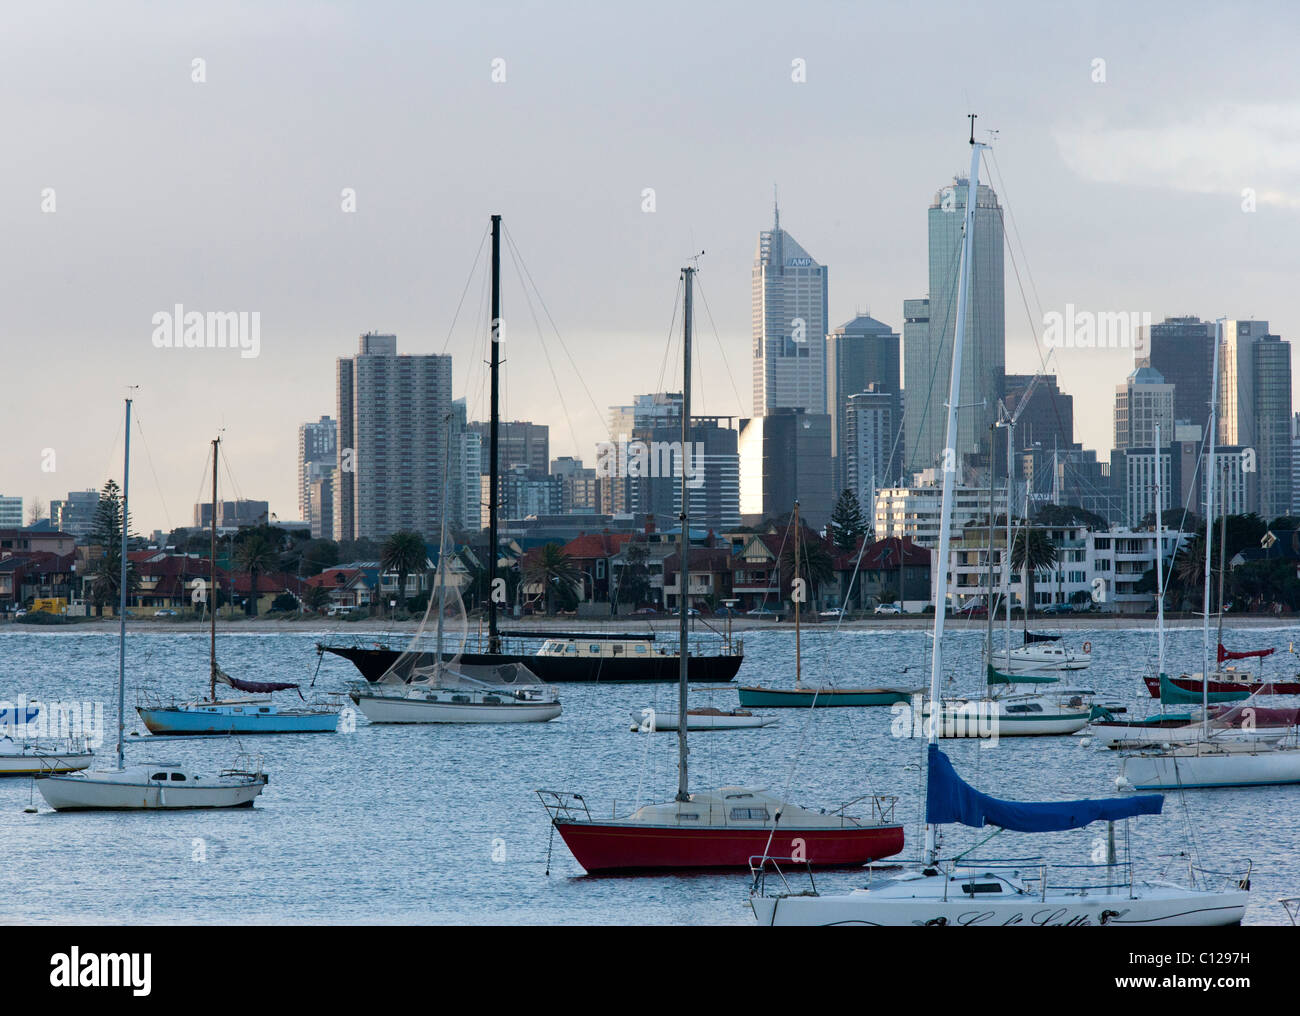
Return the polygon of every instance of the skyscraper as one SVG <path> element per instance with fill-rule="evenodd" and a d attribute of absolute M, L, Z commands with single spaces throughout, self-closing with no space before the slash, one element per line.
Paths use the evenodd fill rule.
<path fill-rule="evenodd" d="M 1159 371 L 1152 367 L 1137 367 L 1130 373 L 1124 384 L 1117 386 L 1114 409 L 1114 448 L 1119 450 L 1154 446 L 1155 426 L 1159 426 L 1162 435 L 1172 436 L 1174 432 L 1175 404 L 1174 385 L 1167 383 Z"/>
<path fill-rule="evenodd" d="M 1148 333 L 1140 336 L 1136 367 L 1152 367 L 1161 374 L 1165 381 L 1174 386 L 1174 419 L 1205 427 L 1212 387 L 1213 357 L 1215 326 L 1213 322 L 1202 321 L 1196 317 L 1175 317 L 1151 326 Z"/>
<path fill-rule="evenodd" d="M 318 503 L 311 498 L 311 484 L 336 468 L 337 458 L 337 427 L 335 421 L 326 415 L 321 417 L 319 422 L 307 422 L 300 425 L 298 431 L 298 494 L 300 519 L 313 524 L 313 529 L 319 528 L 319 524 L 312 514 L 312 507 Z"/>
<path fill-rule="evenodd" d="M 895 440 L 901 416 L 900 394 L 901 388 L 900 335 L 887 325 L 867 315 L 861 314 L 833 331 L 827 339 L 828 410 L 831 416 L 832 448 L 835 488 L 850 486 L 845 461 L 849 446 L 846 428 L 849 399 L 870 389 L 887 402 L 891 432 L 882 436 L 886 443 L 885 468 L 891 481 L 897 478 L 903 458 Z M 882 469 L 877 480 L 883 484 L 887 474 Z"/>
<path fill-rule="evenodd" d="M 951 369 L 963 227 L 969 183 L 965 177 L 955 177 L 952 184 L 938 191 L 928 213 L 929 269 L 928 308 L 919 301 L 904 302 L 904 378 L 908 407 L 904 427 L 904 442 L 907 452 L 907 471 L 918 471 L 941 463 L 946 435 L 946 403 Z M 980 184 L 977 197 L 970 291 L 959 393 L 958 431 L 956 453 L 959 465 L 963 457 L 977 454 L 991 423 L 997 420 L 997 403 L 1002 394 L 1005 359 L 1003 227 L 998 199 L 992 188 Z"/>
<path fill-rule="evenodd" d="M 498 427 L 498 450 L 499 473 L 503 474 L 518 467 L 523 467 L 531 476 L 539 478 L 549 476 L 549 425 L 523 421 L 510 421 L 500 420 Z M 475 421 L 468 424 L 468 428 L 480 436 L 482 450 L 482 469 L 484 474 L 490 473 L 490 422 Z"/>
<path fill-rule="evenodd" d="M 381 538 L 399 530 L 413 530 L 436 542 L 443 514 L 442 479 L 452 405 L 452 364 L 450 355 L 397 355 L 396 335 L 365 334 L 360 337 L 358 355 L 338 359 L 338 466 L 334 520 L 336 539 Z"/>
<path fill-rule="evenodd" d="M 1246 450 L 1248 506 L 1268 521 L 1289 513 L 1292 499 L 1291 458 L 1291 367 L 1290 344 L 1269 333 L 1268 321 L 1225 321 L 1223 328 L 1223 347 L 1220 352 L 1219 417 L 1219 443 L 1241 447 Z M 1249 452 L 1253 449 L 1253 464 Z"/>
<path fill-rule="evenodd" d="M 839 460 L 841 471 L 837 489 L 851 489 L 861 505 L 868 509 L 875 503 L 875 491 L 882 487 L 893 486 L 891 469 L 896 469 L 896 456 L 891 454 L 898 428 L 896 412 L 897 396 L 888 392 L 878 392 L 873 389 L 849 396 L 845 414 L 844 451 Z"/>
<path fill-rule="evenodd" d="M 792 510 L 795 499 L 800 502 L 802 519 L 812 527 L 819 530 L 829 519 L 834 497 L 830 471 L 830 414 L 807 414 L 802 409 L 782 408 L 773 410 L 765 416 L 741 420 L 739 446 L 740 468 L 740 512 L 746 521 L 757 522 L 763 518 L 784 515 Z"/>
<path fill-rule="evenodd" d="M 827 413 L 825 352 L 828 321 L 827 267 L 819 264 L 780 225 L 777 207 L 772 230 L 761 232 L 752 273 L 753 365 L 753 403 L 755 416 L 766 415 L 776 408 L 800 408 L 810 414 Z"/>

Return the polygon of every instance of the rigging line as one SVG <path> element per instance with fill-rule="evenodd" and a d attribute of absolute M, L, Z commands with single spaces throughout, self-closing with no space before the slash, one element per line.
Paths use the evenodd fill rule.
<path fill-rule="evenodd" d="M 1027 252 L 1011 207 L 1008 190 L 1005 183 L 1005 178 L 1001 171 L 996 159 L 996 152 L 991 148 L 987 148 L 986 153 L 988 158 L 992 160 L 991 173 L 997 177 L 998 189 L 1004 199 L 1000 206 L 1000 217 L 1004 206 L 1008 215 L 1011 226 L 1025 263 L 1025 268 L 1034 296 L 1034 302 L 1041 315 L 1042 311 L 1042 306 L 1028 261 Z"/>
<path fill-rule="evenodd" d="M 453 332 L 465 299 L 482 255 L 483 249 L 490 232 L 490 228 L 485 228 L 482 233 L 479 246 L 477 250 L 450 325 L 441 352 L 444 356 L 449 346 Z"/>
<path fill-rule="evenodd" d="M 138 411 L 135 415 L 135 421 L 140 438 L 146 452 L 146 456 L 155 484 L 156 489 L 167 524 L 169 534 L 174 528 L 166 501 L 161 488 L 149 445 L 142 426 L 142 416 Z"/>
<path fill-rule="evenodd" d="M 516 254 L 530 285 L 537 296 L 538 301 L 569 363 L 596 415 L 597 419 L 601 418 L 599 409 L 588 387 L 551 314 L 539 289 L 533 279 L 525 261 L 515 245 L 512 235 L 508 229 L 503 226 L 503 231 L 509 245 Z M 607 432 L 609 424 L 605 424 Z"/>
<path fill-rule="evenodd" d="M 733 373 L 729 365 L 713 316 L 698 275 L 697 274 L 695 283 L 705 309 L 718 346 L 726 374 L 733 390 L 736 400 L 738 412 L 743 414 L 744 406 L 738 391 Z"/>
<path fill-rule="evenodd" d="M 555 387 L 558 400 L 571 436 L 575 452 L 580 448 L 574 426 L 559 382 L 554 363 L 551 358 L 528 289 L 522 285 L 523 277 L 520 272 L 521 288 L 525 302 L 538 334 L 538 339 Z M 512 260 L 519 272 L 519 256 L 512 242 L 509 246 Z"/>
<path fill-rule="evenodd" d="M 684 283 L 680 278 L 676 286 L 672 315 L 668 332 L 664 346 L 664 350 L 656 386 L 659 391 L 663 392 L 669 363 L 676 348 L 677 334 L 676 330 L 678 309 L 681 305 L 684 289 Z"/>

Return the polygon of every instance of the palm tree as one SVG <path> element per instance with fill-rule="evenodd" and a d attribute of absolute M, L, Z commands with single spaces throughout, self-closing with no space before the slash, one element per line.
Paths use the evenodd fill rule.
<path fill-rule="evenodd" d="M 547 543 L 530 553 L 525 560 L 524 571 L 525 577 L 528 581 L 541 583 L 546 593 L 547 615 L 554 614 L 554 593 L 557 586 L 563 584 L 573 587 L 580 581 L 581 572 L 558 543 Z"/>
<path fill-rule="evenodd" d="M 258 575 L 274 571 L 279 563 L 279 554 L 266 525 L 242 531 L 237 539 L 234 556 L 237 566 L 250 574 L 250 594 L 245 606 L 246 615 L 256 616 L 258 596 Z"/>
<path fill-rule="evenodd" d="M 1015 535 L 1012 546 L 1011 564 L 1014 569 L 1023 570 L 1026 594 L 1025 615 L 1027 619 L 1033 611 L 1035 571 L 1052 567 L 1057 562 L 1057 550 L 1044 529 L 1023 526 Z"/>
<path fill-rule="evenodd" d="M 303 604 L 310 610 L 318 612 L 328 606 L 332 600 L 328 590 L 320 585 L 311 585 L 306 587 L 302 599 Z"/>
<path fill-rule="evenodd" d="M 386 572 L 396 572 L 398 576 L 398 601 L 399 609 L 406 609 L 406 579 L 409 574 L 414 573 L 422 575 L 427 568 L 428 552 L 422 537 L 419 533 L 407 530 L 394 532 L 386 538 L 382 546 L 380 558 L 382 569 Z"/>

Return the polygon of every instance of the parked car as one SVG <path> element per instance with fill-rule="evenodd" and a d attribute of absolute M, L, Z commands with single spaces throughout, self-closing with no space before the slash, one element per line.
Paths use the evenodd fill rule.
<path fill-rule="evenodd" d="M 156 611 L 155 617 L 178 617 L 178 612 L 171 609 L 161 609 L 161 610 Z"/>
<path fill-rule="evenodd" d="M 696 617 L 700 616 L 700 611 L 695 608 L 688 608 L 688 617 Z M 679 617 L 681 612 L 680 609 L 672 611 L 672 616 Z"/>
<path fill-rule="evenodd" d="M 874 608 L 874 614 L 879 615 L 897 615 L 901 613 L 899 606 L 893 603 L 881 603 Z"/>
<path fill-rule="evenodd" d="M 778 612 L 767 608 L 760 607 L 752 609 L 747 612 L 748 616 L 757 617 L 776 618 L 780 616 Z"/>
<path fill-rule="evenodd" d="M 843 609 L 839 607 L 833 607 L 819 612 L 819 617 L 828 618 L 841 618 L 845 615 Z"/>
<path fill-rule="evenodd" d="M 1053 603 L 1042 608 L 1039 613 L 1045 615 L 1051 615 L 1069 613 L 1073 612 L 1073 606 L 1068 603 Z"/>
<path fill-rule="evenodd" d="M 651 615 L 659 613 L 658 609 L 653 607 L 641 607 L 634 611 L 635 614 L 640 615 Z"/>
<path fill-rule="evenodd" d="M 20 608 L 13 613 L 14 618 L 18 618 L 25 617 L 28 612 L 26 609 Z"/>
<path fill-rule="evenodd" d="M 725 606 L 717 608 L 716 616 L 721 617 L 737 617 L 742 616 L 742 612 L 736 608 Z"/>

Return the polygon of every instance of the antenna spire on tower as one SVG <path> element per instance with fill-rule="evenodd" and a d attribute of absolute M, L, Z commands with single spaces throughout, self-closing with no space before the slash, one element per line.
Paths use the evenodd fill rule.
<path fill-rule="evenodd" d="M 779 205 L 777 185 L 774 183 L 773 189 L 774 195 L 774 232 L 780 229 L 779 220 Z"/>

